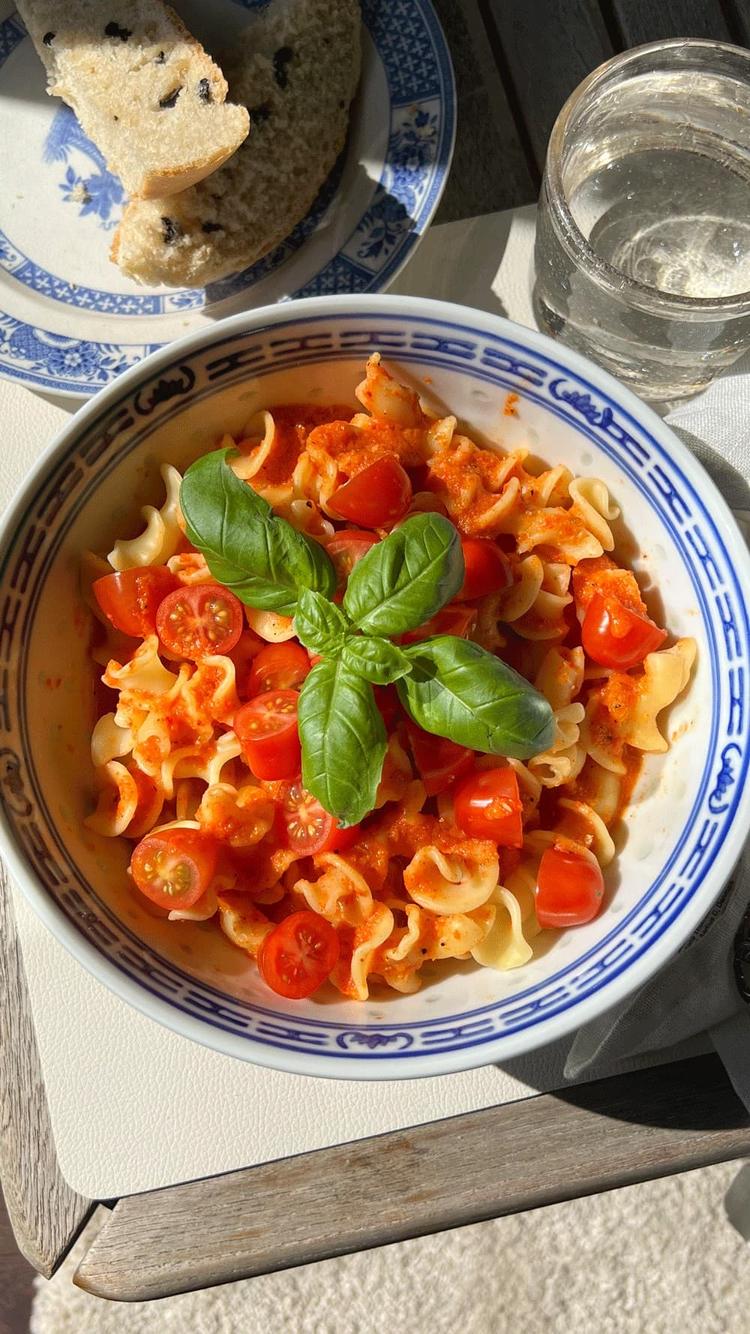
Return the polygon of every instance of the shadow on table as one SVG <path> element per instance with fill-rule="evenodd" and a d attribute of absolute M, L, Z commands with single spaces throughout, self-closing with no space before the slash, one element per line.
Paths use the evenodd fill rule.
<path fill-rule="evenodd" d="M 500 216 L 483 216 L 443 226 L 431 232 L 429 245 L 414 254 L 402 272 L 388 289 L 390 293 L 437 299 L 462 304 L 497 315 L 507 316 L 507 308 L 498 290 L 498 276 L 511 232 L 513 213 L 506 213 Z"/>
<path fill-rule="evenodd" d="M 585 1082 L 555 1087 L 548 1094 L 563 1103 L 618 1121 L 645 1127 L 652 1126 L 684 1131 L 712 1132 L 750 1128 L 750 1115 L 735 1093 L 719 1057 L 712 1052 L 640 1069 L 629 1069 Z M 515 1078 L 530 1080 L 533 1076 L 527 1068 L 529 1058 L 521 1058 L 502 1067 Z M 552 1067 L 556 1064 L 556 1046 L 548 1049 Z M 539 1074 L 539 1059 L 548 1053 L 537 1052 L 534 1073 Z M 544 1081 L 545 1088 L 550 1090 L 550 1084 Z"/>

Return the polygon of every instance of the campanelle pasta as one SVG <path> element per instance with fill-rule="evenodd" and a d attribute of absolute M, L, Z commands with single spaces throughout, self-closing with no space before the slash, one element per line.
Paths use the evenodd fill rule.
<path fill-rule="evenodd" d="M 212 920 L 231 942 L 258 963 L 267 984 L 289 996 L 311 993 L 284 989 L 289 957 L 318 984 L 327 978 L 344 996 L 364 1001 L 378 983 L 408 994 L 454 959 L 502 970 L 529 965 L 540 930 L 587 920 L 602 906 L 602 872 L 617 856 L 612 831 L 632 791 L 641 755 L 668 749 L 662 713 L 688 686 L 697 648 L 689 638 L 672 641 L 650 620 L 637 580 L 616 558 L 619 508 L 602 479 L 574 476 L 567 467 L 538 468 L 523 449 L 490 450 L 463 433 L 454 416 L 429 414 L 415 389 L 392 378 L 375 353 L 356 392 L 361 408 L 276 405 L 254 415 L 239 439 L 216 433 L 233 475 L 331 558 L 340 583 L 328 624 L 340 625 L 341 593 L 355 564 L 405 518 L 430 513 L 446 516 L 461 535 L 463 586 L 427 623 L 397 637 L 389 685 L 374 685 L 385 734 L 377 791 L 362 822 L 349 830 L 301 785 L 295 704 L 313 665 L 293 616 L 248 593 L 244 604 L 210 570 L 211 556 L 189 542 L 180 503 L 181 473 L 163 466 L 164 503 L 144 508 L 142 533 L 115 540 L 107 560 L 84 554 L 84 596 L 98 617 L 91 653 L 111 698 L 91 731 L 92 811 L 86 823 L 98 835 L 138 840 L 131 864 L 134 882 L 176 922 Z M 421 730 L 409 714 L 408 693 L 391 683 L 420 657 L 404 652 L 438 635 L 464 637 L 512 667 L 548 702 L 552 722 L 542 749 L 486 754 Z M 270 699 L 275 728 L 273 759 L 255 707 Z M 298 761 L 279 760 L 281 739 Z"/>

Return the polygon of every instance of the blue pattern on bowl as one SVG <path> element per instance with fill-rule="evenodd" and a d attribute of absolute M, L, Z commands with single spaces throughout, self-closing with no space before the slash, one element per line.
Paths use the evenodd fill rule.
<path fill-rule="evenodd" d="M 584 1001 L 602 994 L 636 965 L 691 907 L 722 849 L 745 791 L 750 753 L 749 671 L 750 627 L 735 558 L 702 493 L 653 432 L 625 403 L 636 403 L 604 377 L 590 378 L 550 343 L 497 320 L 500 334 L 470 326 L 467 311 L 450 320 L 431 315 L 391 315 L 384 300 L 376 312 L 317 314 L 311 306 L 298 307 L 291 338 L 275 323 L 217 337 L 209 348 L 176 352 L 144 386 L 123 385 L 121 395 L 88 420 L 76 445 L 55 461 L 15 530 L 1 570 L 0 681 L 0 797 L 7 827 L 79 938 L 85 939 L 107 964 L 174 1011 L 213 1029 L 221 1049 L 289 1067 L 290 1053 L 314 1053 L 338 1073 L 370 1077 L 419 1072 L 423 1058 L 444 1057 L 442 1069 L 489 1061 L 510 1035 L 526 1034 L 531 1046 L 541 1025 L 553 1016 L 568 1015 L 574 1024 Z M 26 704 L 28 625 L 70 525 L 103 481 L 155 427 L 177 419 L 187 404 L 202 401 L 227 385 L 257 381 L 284 366 L 349 361 L 377 348 L 407 366 L 454 368 L 497 393 L 516 392 L 574 428 L 616 464 L 656 512 L 677 547 L 689 573 L 708 646 L 711 677 L 711 713 L 707 753 L 692 807 L 665 863 L 630 911 L 614 920 L 606 936 L 564 968 L 508 997 L 459 1013 L 413 1022 L 340 1023 L 302 1013 L 292 1016 L 234 997 L 196 978 L 137 938 L 82 877 L 50 816 L 35 765 Z"/>

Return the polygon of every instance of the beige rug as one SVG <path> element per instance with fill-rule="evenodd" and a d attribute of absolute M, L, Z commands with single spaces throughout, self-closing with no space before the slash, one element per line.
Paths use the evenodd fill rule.
<path fill-rule="evenodd" d="M 724 1218 L 723 1196 L 740 1165 L 724 1164 L 704 1170 L 278 1274 L 154 1303 L 129 1305 L 110 1303 L 82 1294 L 70 1282 L 81 1242 L 52 1281 L 37 1280 L 30 1334 L 376 1334 L 746 1334 L 750 1327 L 750 1248 Z"/>

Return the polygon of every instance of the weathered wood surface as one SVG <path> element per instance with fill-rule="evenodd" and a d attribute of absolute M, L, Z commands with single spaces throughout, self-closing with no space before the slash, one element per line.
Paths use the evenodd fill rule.
<path fill-rule="evenodd" d="M 734 40 L 721 0 L 659 0 L 658 5 L 651 0 L 611 0 L 612 12 L 616 26 L 615 36 L 619 48 L 623 49 L 666 38 L 699 37 L 729 42 Z"/>
<path fill-rule="evenodd" d="M 77 1194 L 63 1180 L 57 1164 L 33 1028 L 26 982 L 14 923 L 10 892 L 4 868 L 0 866 L 0 1097 L 0 1175 L 6 1207 L 20 1252 L 38 1271 L 49 1278 L 64 1257 L 94 1205 Z"/>
<path fill-rule="evenodd" d="M 16 1241 L 2 1199 L 0 1195 L 0 1331 L 4 1334 L 28 1334 L 33 1282 L 35 1271 L 19 1253 Z"/>
<path fill-rule="evenodd" d="M 79 1265 L 74 1282 L 91 1293 L 114 1300 L 149 1299 L 300 1265 L 750 1154 L 750 1118 L 737 1099 L 717 1058 L 704 1057 L 490 1109 L 233 1173 L 120 1200 Z"/>
<path fill-rule="evenodd" d="M 495 51 L 517 120 L 523 123 L 538 170 L 543 169 L 548 139 L 558 113 L 567 97 L 585 76 L 615 52 L 599 4 L 594 0 L 482 0 L 495 31 Z"/>
<path fill-rule="evenodd" d="M 451 51 L 456 81 L 458 111 L 456 146 L 450 175 L 436 215 L 436 223 L 442 223 L 511 208 L 532 202 L 539 186 L 530 168 L 517 125 L 512 115 L 500 72 L 494 59 L 478 0 L 433 0 Z"/>

